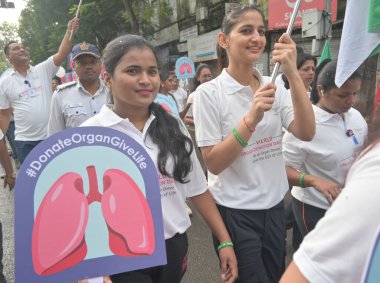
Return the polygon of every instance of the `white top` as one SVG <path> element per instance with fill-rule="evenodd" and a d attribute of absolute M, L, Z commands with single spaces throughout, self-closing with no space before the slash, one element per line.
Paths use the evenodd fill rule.
<path fill-rule="evenodd" d="M 185 201 L 187 197 L 192 197 L 204 193 L 207 189 L 207 184 L 205 176 L 194 150 L 191 155 L 192 169 L 187 177 L 189 182 L 185 184 L 180 183 L 171 178 L 164 176 L 158 171 L 160 181 L 161 199 L 163 215 L 164 229 L 165 239 L 169 239 L 177 233 L 184 233 L 191 225 L 190 219 L 185 206 Z M 101 108 L 100 113 L 84 122 L 81 126 L 101 126 L 115 129 L 127 134 L 143 146 L 157 166 L 158 146 L 152 142 L 151 138 L 147 135 L 147 131 L 155 116 L 151 115 L 144 127 L 143 132 L 141 132 L 127 119 L 122 119 L 111 110 L 110 105 L 106 105 Z M 173 165 L 173 159 L 168 157 L 167 169 L 170 173 Z M 183 133 L 190 137 L 184 124 L 178 119 Z"/>
<path fill-rule="evenodd" d="M 283 143 L 283 153 L 286 164 L 307 174 L 318 176 L 336 183 L 343 188 L 347 172 L 355 158 L 361 150 L 367 135 L 367 124 L 363 117 L 356 109 L 352 108 L 344 114 L 345 120 L 338 114 L 331 114 L 314 105 L 313 107 L 316 120 L 316 134 L 311 142 L 305 142 L 298 139 L 288 132 L 284 134 Z M 325 197 L 313 187 L 302 188 L 297 186 L 293 186 L 292 195 L 298 200 L 305 203 L 319 208 L 326 209 L 330 207 Z M 346 135 L 348 128 L 354 131 L 355 139 Z"/>
<path fill-rule="evenodd" d="M 59 86 L 57 90 L 53 93 L 50 117 L 48 127 L 48 136 L 68 128 L 76 127 L 80 125 L 85 121 L 99 112 L 102 106 L 107 103 L 108 95 L 108 90 L 101 79 L 99 88 L 94 95 L 88 92 L 83 86 L 79 80 L 75 83 L 70 83 L 65 86 Z"/>
<path fill-rule="evenodd" d="M 47 127 L 49 118 L 52 92 L 51 80 L 58 70 L 59 66 L 55 66 L 52 55 L 47 60 L 29 68 L 26 77 L 13 70 L 0 82 L 0 109 L 6 109 L 13 108 L 14 119 L 15 123 L 15 140 L 24 141 L 36 141 L 45 139 L 47 135 Z"/>
<path fill-rule="evenodd" d="M 277 86 L 281 86 L 285 87 L 285 83 L 282 77 L 282 73 L 278 74 L 275 80 L 275 85 Z"/>
<path fill-rule="evenodd" d="M 186 115 L 186 116 L 193 117 L 193 105 L 192 105 L 194 101 L 194 96 L 196 92 L 195 90 L 194 92 L 190 93 L 190 95 L 188 97 L 187 103 L 190 104 L 191 104 Z"/>
<path fill-rule="evenodd" d="M 371 251 L 380 222 L 379 214 L 380 192 L 379 188 L 380 180 L 380 144 L 363 156 L 353 165 L 348 174 L 345 188 L 322 219 L 318 223 L 313 231 L 306 236 L 298 250 L 294 255 L 294 261 L 301 272 L 311 283 L 330 283 L 334 282 L 345 283 L 356 283 L 360 281 L 367 258 Z"/>
<path fill-rule="evenodd" d="M 0 130 L 0 139 L 1 141 L 4 137 L 4 135 L 1 129 Z"/>
<path fill-rule="evenodd" d="M 209 187 L 217 203 L 230 208 L 258 210 L 271 208 L 282 200 L 288 189 L 288 182 L 281 150 L 282 136 L 282 127 L 288 128 L 294 117 L 291 97 L 283 87 L 277 87 L 274 104 L 271 110 L 264 113 L 264 117 L 256 127 L 255 131 L 248 141 L 248 145 L 242 149 L 241 153 L 232 164 L 218 175 L 208 174 Z M 199 86 L 195 96 L 193 105 L 197 144 L 201 147 L 216 145 L 228 136 L 248 111 L 252 102 L 253 92 L 250 86 L 244 86 L 239 83 L 224 69 L 218 77 Z M 253 69 L 261 84 L 269 83 L 270 78 L 262 76 L 257 69 Z"/>
<path fill-rule="evenodd" d="M 181 112 L 184 108 L 186 104 L 187 98 L 188 96 L 186 90 L 181 87 L 178 87 L 177 90 L 171 91 L 178 105 L 179 112 L 180 110 Z"/>

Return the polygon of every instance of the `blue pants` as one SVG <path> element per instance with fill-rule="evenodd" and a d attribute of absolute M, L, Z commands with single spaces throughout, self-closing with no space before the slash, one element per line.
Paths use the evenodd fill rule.
<path fill-rule="evenodd" d="M 21 165 L 23 163 L 28 154 L 32 151 L 34 147 L 38 145 L 41 141 L 21 141 L 15 140 L 15 145 L 18 159 L 19 159 Z"/>
<path fill-rule="evenodd" d="M 227 229 L 234 244 L 234 248 L 238 263 L 238 280 L 234 283 L 278 283 L 285 268 L 285 228 L 284 205 L 282 201 L 272 208 L 260 210 L 247 210 L 230 208 L 219 205 L 217 206 Z M 215 250 L 219 243 L 217 238 L 213 237 Z"/>
<path fill-rule="evenodd" d="M 180 283 L 187 269 L 187 260 L 188 244 L 187 233 L 173 235 L 173 237 L 165 241 L 167 257 L 167 265 L 143 269 L 119 274 L 111 275 L 111 279 L 113 283 L 126 283 L 124 282 L 133 283 Z"/>

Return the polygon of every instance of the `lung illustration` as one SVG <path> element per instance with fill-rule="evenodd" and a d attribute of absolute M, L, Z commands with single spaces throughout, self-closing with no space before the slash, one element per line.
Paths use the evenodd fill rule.
<path fill-rule="evenodd" d="M 104 217 L 109 229 L 109 245 L 112 252 L 117 255 L 124 256 L 130 256 L 149 255 L 153 253 L 155 244 L 153 219 L 150 208 L 142 192 L 132 178 L 123 171 L 116 169 L 110 169 L 105 172 L 103 176 L 103 184 L 104 190 L 101 204 Z"/>
<path fill-rule="evenodd" d="M 56 181 L 45 196 L 37 212 L 33 228 L 32 237 L 32 258 L 35 272 L 40 275 L 49 275 L 70 267 L 77 264 L 85 258 L 87 252 L 87 248 L 84 237 L 88 218 L 89 210 L 86 196 L 84 194 L 82 177 L 78 174 L 71 172 L 63 175 Z"/>
<path fill-rule="evenodd" d="M 85 235 L 89 214 L 89 206 L 94 202 L 100 202 L 102 210 L 109 232 L 109 248 L 116 255 L 133 257 L 150 255 L 154 252 L 155 244 L 154 225 L 151 211 L 148 202 L 138 186 L 128 174 L 118 169 L 108 169 L 103 176 L 103 195 L 99 192 L 97 176 L 95 167 L 91 165 L 86 167 L 89 181 L 89 193 L 85 196 L 82 176 L 73 172 L 65 173 L 55 182 L 44 197 L 37 211 L 32 232 L 32 260 L 35 272 L 39 275 L 50 275 L 64 270 L 76 265 L 85 259 L 87 252 L 87 246 L 85 240 Z"/>

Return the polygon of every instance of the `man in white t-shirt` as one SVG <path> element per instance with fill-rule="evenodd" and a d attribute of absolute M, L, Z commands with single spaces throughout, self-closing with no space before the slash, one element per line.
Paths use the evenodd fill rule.
<path fill-rule="evenodd" d="M 6 57 L 12 65 L 13 69 L 0 83 L 0 127 L 6 134 L 13 110 L 14 118 L 16 128 L 15 133 L 15 142 L 16 150 L 20 163 L 22 163 L 31 150 L 41 141 L 45 139 L 47 135 L 47 128 L 49 117 L 52 92 L 51 81 L 58 70 L 59 66 L 65 61 L 71 50 L 72 42 L 70 38 L 71 32 L 79 29 L 79 18 L 74 18 L 68 22 L 68 27 L 57 52 L 45 61 L 40 63 L 35 66 L 30 66 L 30 56 L 29 52 L 22 44 L 15 41 L 11 41 L 5 46 L 4 51 Z"/>

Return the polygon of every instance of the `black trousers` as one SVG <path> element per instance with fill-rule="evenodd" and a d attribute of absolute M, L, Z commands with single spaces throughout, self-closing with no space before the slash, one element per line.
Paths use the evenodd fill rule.
<path fill-rule="evenodd" d="M 186 233 L 182 234 L 177 234 L 171 238 L 165 241 L 166 247 L 167 259 L 167 263 L 166 265 L 128 272 L 112 275 L 111 274 L 111 279 L 113 283 L 179 283 L 182 279 L 186 271 L 187 267 L 187 261 L 188 243 L 187 234 Z"/>
<path fill-rule="evenodd" d="M 298 200 L 294 198 L 292 198 L 292 207 L 296 222 L 303 239 L 310 231 L 314 229 L 319 220 L 325 215 L 326 211 L 327 210 L 323 209 L 313 206 L 309 205 Z"/>
<path fill-rule="evenodd" d="M 260 210 L 242 210 L 225 207 L 218 205 L 218 208 L 234 244 L 235 253 L 237 257 L 239 278 L 235 283 L 278 283 L 285 267 L 285 228 L 284 205 L 282 200 L 280 203 L 270 209 Z M 219 244 L 218 240 L 213 237 L 215 249 Z"/>

